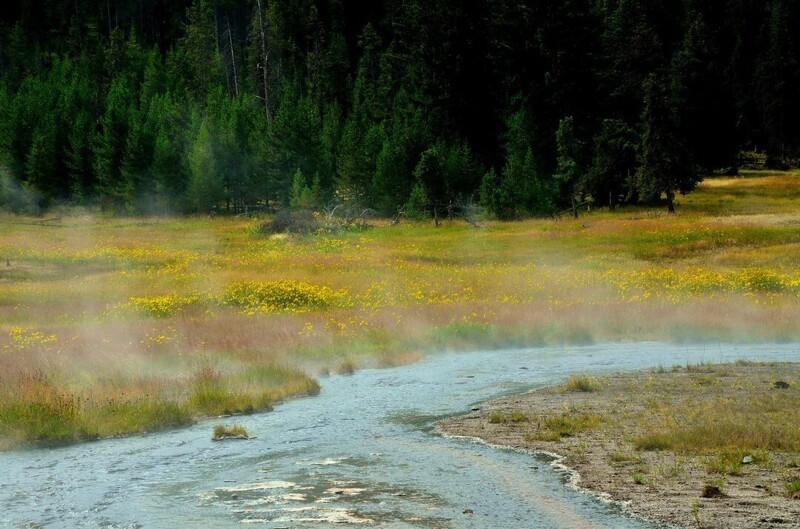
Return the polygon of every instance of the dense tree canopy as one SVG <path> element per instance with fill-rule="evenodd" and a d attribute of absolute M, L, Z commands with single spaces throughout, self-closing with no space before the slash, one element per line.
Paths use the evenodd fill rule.
<path fill-rule="evenodd" d="M 585 200 L 609 207 L 625 202 L 673 200 L 675 193 L 691 191 L 702 173 L 737 170 L 741 151 L 756 153 L 769 166 L 795 165 L 800 155 L 800 7 L 790 0 L 483 0 L 472 2 L 437 0 L 380 0 L 366 7 L 338 0 L 111 0 L 21 0 L 0 6 L 0 171 L 0 206 L 19 207 L 9 189 L 28 190 L 40 205 L 62 201 L 98 206 L 118 214 L 237 212 L 245 208 L 320 207 L 332 201 L 355 201 L 390 215 L 403 208 L 421 215 L 432 205 L 477 201 L 499 218 L 549 214 Z"/>

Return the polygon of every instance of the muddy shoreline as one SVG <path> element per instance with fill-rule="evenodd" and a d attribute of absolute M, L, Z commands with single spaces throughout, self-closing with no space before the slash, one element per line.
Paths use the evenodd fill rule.
<path fill-rule="evenodd" d="M 495 446 L 507 447 L 555 457 L 553 464 L 569 473 L 572 484 L 605 500 L 617 502 L 633 515 L 683 527 L 715 529 L 742 528 L 800 528 L 800 499 L 793 499 L 787 491 L 787 484 L 800 478 L 800 454 L 795 451 L 754 451 L 755 460 L 721 471 L 714 466 L 718 456 L 712 452 L 694 453 L 638 449 L 635 442 L 647 429 L 654 402 L 681 402 L 686 399 L 713 404 L 725 398 L 735 402 L 744 395 L 763 395 L 767 398 L 795 398 L 800 390 L 800 364 L 724 364 L 697 368 L 678 368 L 612 375 L 594 380 L 597 387 L 583 392 L 565 384 L 540 388 L 524 394 L 506 397 L 478 405 L 469 413 L 440 421 L 435 428 L 442 435 L 468 438 Z M 587 427 L 553 440 L 547 427 L 560 417 L 573 417 L 586 421 Z M 776 387 L 776 382 L 788 382 L 789 388 Z"/>

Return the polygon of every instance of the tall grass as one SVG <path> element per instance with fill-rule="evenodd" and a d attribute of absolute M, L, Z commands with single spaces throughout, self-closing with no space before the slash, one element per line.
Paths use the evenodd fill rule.
<path fill-rule="evenodd" d="M 177 384 L 169 378 L 133 379 L 112 379 L 98 382 L 87 388 L 73 389 L 41 371 L 25 374 L 6 382 L 0 390 L 0 448 L 20 446 L 57 445 L 102 438 L 148 432 L 190 424 L 201 417 L 247 413 L 271 409 L 273 403 L 294 395 L 313 395 L 319 392 L 319 384 L 297 369 L 266 365 L 258 366 L 231 374 L 224 374 L 207 362 L 201 362 L 185 383 Z"/>
<path fill-rule="evenodd" d="M 131 398 L 116 394 L 93 399 L 89 394 L 75 393 L 42 372 L 21 375 L 15 380 L 5 385 L 0 392 L 0 447 L 27 445 L 55 445 L 139 432 L 143 432 L 188 424 L 192 422 L 190 413 L 185 405 L 155 395 Z"/>
<path fill-rule="evenodd" d="M 66 215 L 60 227 L 37 225 L 9 215 L 0 217 L 0 385 L 4 388 L 2 438 L 64 441 L 146 430 L 164 424 L 182 424 L 197 416 L 261 410 L 292 394 L 314 394 L 319 387 L 303 373 L 403 364 L 430 350 L 574 343 L 627 339 L 681 341 L 710 340 L 795 340 L 800 338 L 800 230 L 795 198 L 800 196 L 800 179 L 789 173 L 730 179 L 709 179 L 678 204 L 678 215 L 669 216 L 644 208 L 598 211 L 573 219 L 488 223 L 489 230 L 475 230 L 463 223 L 382 225 L 366 232 L 304 237 L 272 238 L 248 233 L 248 221 L 233 219 L 170 218 L 122 220 Z M 44 382 L 24 381 L 18 373 L 47 373 L 57 388 L 55 395 Z M 136 389 L 142 380 L 155 381 L 149 394 Z M 197 371 L 199 358 L 208 358 L 211 371 Z M 40 388 L 23 398 L 25 386 Z"/>

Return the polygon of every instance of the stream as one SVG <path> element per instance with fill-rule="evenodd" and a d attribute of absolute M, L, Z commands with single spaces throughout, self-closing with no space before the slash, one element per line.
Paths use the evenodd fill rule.
<path fill-rule="evenodd" d="M 321 396 L 288 401 L 272 412 L 204 422 L 185 429 L 53 449 L 42 449 L 0 454 L 0 527 L 223 528 L 252 524 L 269 529 L 354 526 L 392 528 L 656 528 L 665 526 L 629 517 L 618 506 L 572 489 L 565 474 L 553 469 L 548 458 L 436 435 L 432 431 L 436 419 L 465 412 L 481 401 L 562 381 L 573 373 L 599 373 L 701 362 L 721 362 L 739 360 L 800 361 L 800 345 L 786 344 L 676 346 L 649 342 L 584 346 L 435 354 L 413 365 L 323 378 Z M 255 440 L 211 442 L 214 423 L 241 423 Z"/>

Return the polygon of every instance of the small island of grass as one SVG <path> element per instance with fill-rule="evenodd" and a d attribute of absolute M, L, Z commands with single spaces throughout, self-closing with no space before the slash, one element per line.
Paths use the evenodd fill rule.
<path fill-rule="evenodd" d="M 214 428 L 212 440 L 217 441 L 236 439 L 243 440 L 247 440 L 252 439 L 244 427 L 238 424 L 229 425 L 217 424 Z"/>

